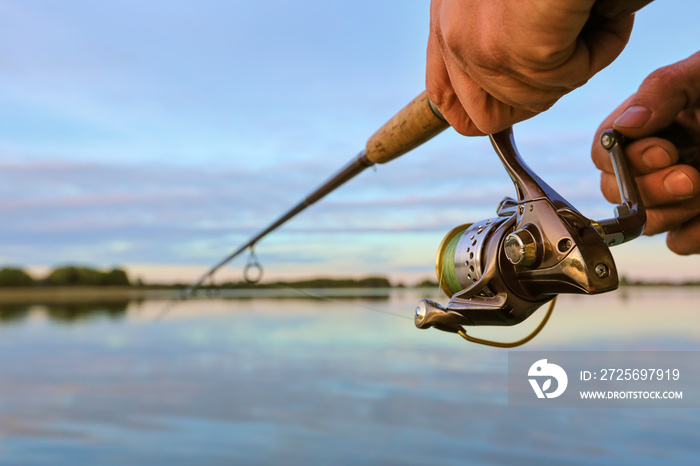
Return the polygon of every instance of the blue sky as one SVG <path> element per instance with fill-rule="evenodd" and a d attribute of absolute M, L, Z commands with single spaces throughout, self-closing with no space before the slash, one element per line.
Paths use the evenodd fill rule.
<path fill-rule="evenodd" d="M 2 217 L 0 263 L 42 267 L 75 262 L 101 266 L 123 265 L 148 279 L 175 277 L 190 280 L 276 218 L 353 157 L 370 135 L 388 118 L 423 89 L 429 1 L 176 1 L 4 1 L 0 8 L 0 210 Z M 450 130 L 412 153 L 360 176 L 259 244 L 257 250 L 269 277 L 384 274 L 410 281 L 433 275 L 434 252 L 444 234 L 456 225 L 493 216 L 497 201 L 514 190 L 485 138 L 463 138 Z M 700 5 L 693 1 L 657 0 L 638 14 L 630 45 L 614 64 L 542 115 L 516 126 L 516 139 L 527 162 L 584 213 L 594 218 L 612 216 L 612 208 L 598 192 L 598 174 L 588 157 L 593 133 L 602 119 L 636 88 L 648 72 L 686 57 L 698 49 Z M 639 240 L 615 250 L 619 268 L 628 276 L 700 277 L 700 258 L 673 256 L 660 237 Z M 244 261 L 239 259 L 226 273 L 237 279 Z"/>

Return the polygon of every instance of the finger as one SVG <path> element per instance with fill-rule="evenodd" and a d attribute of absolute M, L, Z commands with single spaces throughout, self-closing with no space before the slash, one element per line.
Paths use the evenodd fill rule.
<path fill-rule="evenodd" d="M 655 71 L 644 80 L 636 93 L 628 98 L 603 121 L 596 132 L 592 152 L 593 161 L 600 170 L 612 171 L 607 153 L 598 142 L 602 132 L 613 127 L 630 138 L 641 138 L 652 135 L 677 120 L 700 145 L 700 113 L 697 108 L 700 103 L 700 51 L 686 59 Z"/>
<path fill-rule="evenodd" d="M 535 60 L 523 61 L 514 64 L 512 68 L 516 71 L 520 71 L 532 81 L 540 85 L 553 86 L 578 87 L 615 60 L 624 49 L 629 39 L 633 27 L 634 15 L 605 22 L 603 27 L 587 30 L 579 35 L 580 29 L 572 37 L 573 41 L 567 47 L 556 43 L 556 37 L 561 36 L 561 31 L 552 29 L 551 25 L 538 35 L 546 40 L 538 47 L 532 47 L 526 37 L 514 42 L 528 48 L 523 49 L 518 53 L 513 54 L 513 58 L 534 56 Z M 507 33 L 513 33 L 521 28 L 511 28 Z M 552 37 L 548 37 L 547 32 L 554 33 Z M 538 62 L 545 65 L 538 68 Z"/>
<path fill-rule="evenodd" d="M 669 231 L 667 238 L 667 245 L 669 249 L 677 254 L 684 255 L 695 254 L 700 253 L 700 216 L 696 216 L 696 217 L 684 223 L 676 229 Z"/>
<path fill-rule="evenodd" d="M 700 103 L 700 51 L 685 60 L 659 69 L 650 74 L 642 83 L 636 94 L 631 97 L 623 108 L 619 108 L 611 115 L 613 119 L 613 127 L 627 136 L 637 138 L 654 133 L 668 126 L 682 110 L 696 108 Z"/>
<path fill-rule="evenodd" d="M 453 94 L 447 102 L 446 109 L 448 113 L 447 118 L 451 124 L 450 117 L 453 116 L 458 126 L 453 126 L 460 133 L 466 135 L 479 135 L 496 133 L 518 122 L 534 116 L 537 112 L 511 106 L 501 101 L 488 93 L 463 65 L 443 44 L 437 45 L 441 39 L 442 35 L 434 34 L 433 46 L 441 48 L 442 52 L 442 60 L 446 74 L 445 78 L 448 83 Z"/>
<path fill-rule="evenodd" d="M 679 157 L 677 148 L 669 140 L 653 137 L 645 138 L 632 142 L 625 147 L 624 151 L 631 168 L 635 174 L 644 174 L 651 173 L 670 166 L 677 163 Z M 614 173 L 612 163 L 608 153 L 597 140 L 592 150 L 592 156 L 595 166 L 602 171 L 610 173 Z"/>
<path fill-rule="evenodd" d="M 636 177 L 636 181 L 644 206 L 650 207 L 680 202 L 693 198 L 700 193 L 700 173 L 692 167 L 685 165 L 676 165 L 648 174 Z M 615 203 L 621 202 L 618 184 L 614 175 L 606 172 L 601 172 L 601 190 L 608 201 Z"/>
<path fill-rule="evenodd" d="M 480 136 L 485 134 L 476 127 L 458 99 L 446 68 L 440 42 L 440 34 L 436 17 L 431 11 L 431 33 L 428 39 L 426 74 L 426 91 L 430 100 L 436 105 L 445 119 L 459 133 L 466 136 Z M 431 5 L 431 10 L 439 3 L 434 1 Z"/>
<path fill-rule="evenodd" d="M 428 40 L 428 60 L 426 88 L 429 97 L 438 107 L 441 113 L 454 129 L 461 134 L 468 136 L 476 136 L 495 133 L 535 115 L 535 113 L 530 111 L 517 109 L 502 102 L 487 93 L 468 73 L 461 69 L 449 54 L 445 57 L 441 52 L 439 41 L 439 35 L 433 33 Z"/>
<path fill-rule="evenodd" d="M 646 209 L 647 217 L 647 221 L 644 234 L 650 236 L 673 230 L 678 228 L 686 222 L 700 215 L 700 198 L 695 198 L 676 204 Z"/>
<path fill-rule="evenodd" d="M 428 64 L 428 69 L 426 81 L 426 91 L 430 100 L 437 106 L 440 112 L 449 124 L 459 133 L 466 136 L 477 136 L 484 135 L 472 122 L 459 101 L 450 82 L 444 64 L 437 65 L 431 62 L 429 57 Z M 438 61 L 437 57 L 434 61 Z"/>
<path fill-rule="evenodd" d="M 495 98 L 486 91 L 466 73 L 451 63 L 447 63 L 447 69 L 451 80 L 454 85 L 457 98 L 475 128 L 482 134 L 491 134 L 496 133 L 521 121 L 528 119 L 537 114 L 537 112 L 511 106 Z"/>

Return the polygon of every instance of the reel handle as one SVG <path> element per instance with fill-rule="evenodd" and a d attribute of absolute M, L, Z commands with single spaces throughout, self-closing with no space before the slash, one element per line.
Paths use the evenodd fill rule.
<path fill-rule="evenodd" d="M 616 130 L 610 129 L 602 133 L 600 139 L 601 145 L 609 152 L 617 181 L 622 203 L 615 207 L 615 217 L 597 222 L 597 226 L 605 241 L 610 246 L 618 245 L 636 238 L 643 233 L 646 222 L 646 214 L 636 182 L 623 148 L 636 140 L 627 138 Z M 698 147 L 695 141 L 679 123 L 673 123 L 668 127 L 652 136 L 668 140 L 675 145 L 679 153 L 679 163 L 691 165 L 700 170 L 700 157 L 698 157 Z"/>
<path fill-rule="evenodd" d="M 646 223 L 646 212 L 640 196 L 636 181 L 627 160 L 623 147 L 627 142 L 625 137 L 616 130 L 610 129 L 601 133 L 600 144 L 609 152 L 617 181 L 622 203 L 614 208 L 615 217 L 597 222 L 598 228 L 608 246 L 618 245 L 636 238 L 643 233 Z"/>

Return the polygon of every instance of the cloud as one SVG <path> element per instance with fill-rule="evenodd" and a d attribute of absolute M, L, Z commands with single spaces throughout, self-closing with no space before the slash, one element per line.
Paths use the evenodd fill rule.
<path fill-rule="evenodd" d="M 0 161 L 0 216 L 10 219 L 0 235 L 5 244 L 13 246 L 4 250 L 3 261 L 18 263 L 54 263 L 81 260 L 103 263 L 137 262 L 172 263 L 205 263 L 214 261 L 264 228 L 311 192 L 348 161 L 340 156 L 318 160 L 286 158 L 266 167 L 248 166 L 245 159 L 233 159 L 217 165 L 187 165 L 111 160 L 68 160 L 60 158 L 13 157 Z M 457 225 L 495 216 L 496 204 L 505 196 L 515 196 L 511 181 L 485 139 L 448 139 L 384 166 L 368 170 L 294 219 L 277 234 L 303 250 L 314 244 L 312 237 L 332 245 L 351 235 L 356 243 L 358 237 L 401 236 L 413 238 L 415 248 L 434 249 L 433 243 L 419 245 L 421 234 L 430 233 L 438 239 Z M 557 157 L 558 143 L 543 144 L 527 138 L 521 146 L 547 167 L 543 176 L 564 184 L 573 201 L 591 200 L 591 186 L 580 170 L 563 170 L 550 160 Z M 325 250 L 315 261 L 334 261 L 333 254 Z M 376 252 L 368 255 L 352 250 L 357 257 L 381 257 Z M 274 258 L 283 262 L 288 250 Z M 309 252 L 300 254 L 309 262 Z"/>

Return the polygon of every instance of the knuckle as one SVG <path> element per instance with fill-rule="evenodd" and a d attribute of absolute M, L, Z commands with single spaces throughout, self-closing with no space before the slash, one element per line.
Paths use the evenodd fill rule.
<path fill-rule="evenodd" d="M 551 42 L 538 44 L 527 48 L 527 52 L 524 58 L 526 58 L 529 65 L 540 70 L 550 70 L 554 68 L 565 60 L 569 52 L 558 43 L 552 43 Z"/>
<path fill-rule="evenodd" d="M 692 102 L 696 102 L 698 98 L 698 94 L 696 78 L 689 74 L 687 68 L 681 64 L 677 63 L 657 69 L 644 79 L 638 93 L 644 96 L 665 96 L 666 104 L 677 108 L 678 111 L 688 107 Z"/>
<path fill-rule="evenodd" d="M 652 83 L 657 84 L 667 85 L 673 82 L 676 78 L 676 74 L 673 68 L 669 67 L 664 67 L 657 69 L 648 75 L 648 77 L 643 81 L 650 84 Z"/>
<path fill-rule="evenodd" d="M 684 75 L 677 66 L 670 65 L 657 69 L 647 76 L 643 82 L 643 86 L 649 86 L 661 89 L 667 89 L 673 86 L 680 81 L 685 80 Z"/>
<path fill-rule="evenodd" d="M 471 117 L 475 127 L 484 134 L 492 134 L 497 133 L 512 125 L 514 122 L 508 120 L 504 120 L 496 117 L 493 114 L 487 113 L 479 113 Z"/>
<path fill-rule="evenodd" d="M 469 34 L 469 30 L 462 27 L 456 22 L 451 21 L 441 26 L 441 41 L 444 48 L 461 63 L 482 63 L 488 59 L 489 54 L 485 52 L 482 41 L 486 40 L 486 36 L 481 36 L 478 41 Z M 469 43 L 469 47 L 464 45 Z"/>
<path fill-rule="evenodd" d="M 454 58 L 462 70 L 502 70 L 510 55 L 501 47 L 502 39 L 497 31 L 491 28 L 483 28 L 475 29 L 472 25 L 457 21 L 441 22 L 439 42 L 444 51 Z"/>

